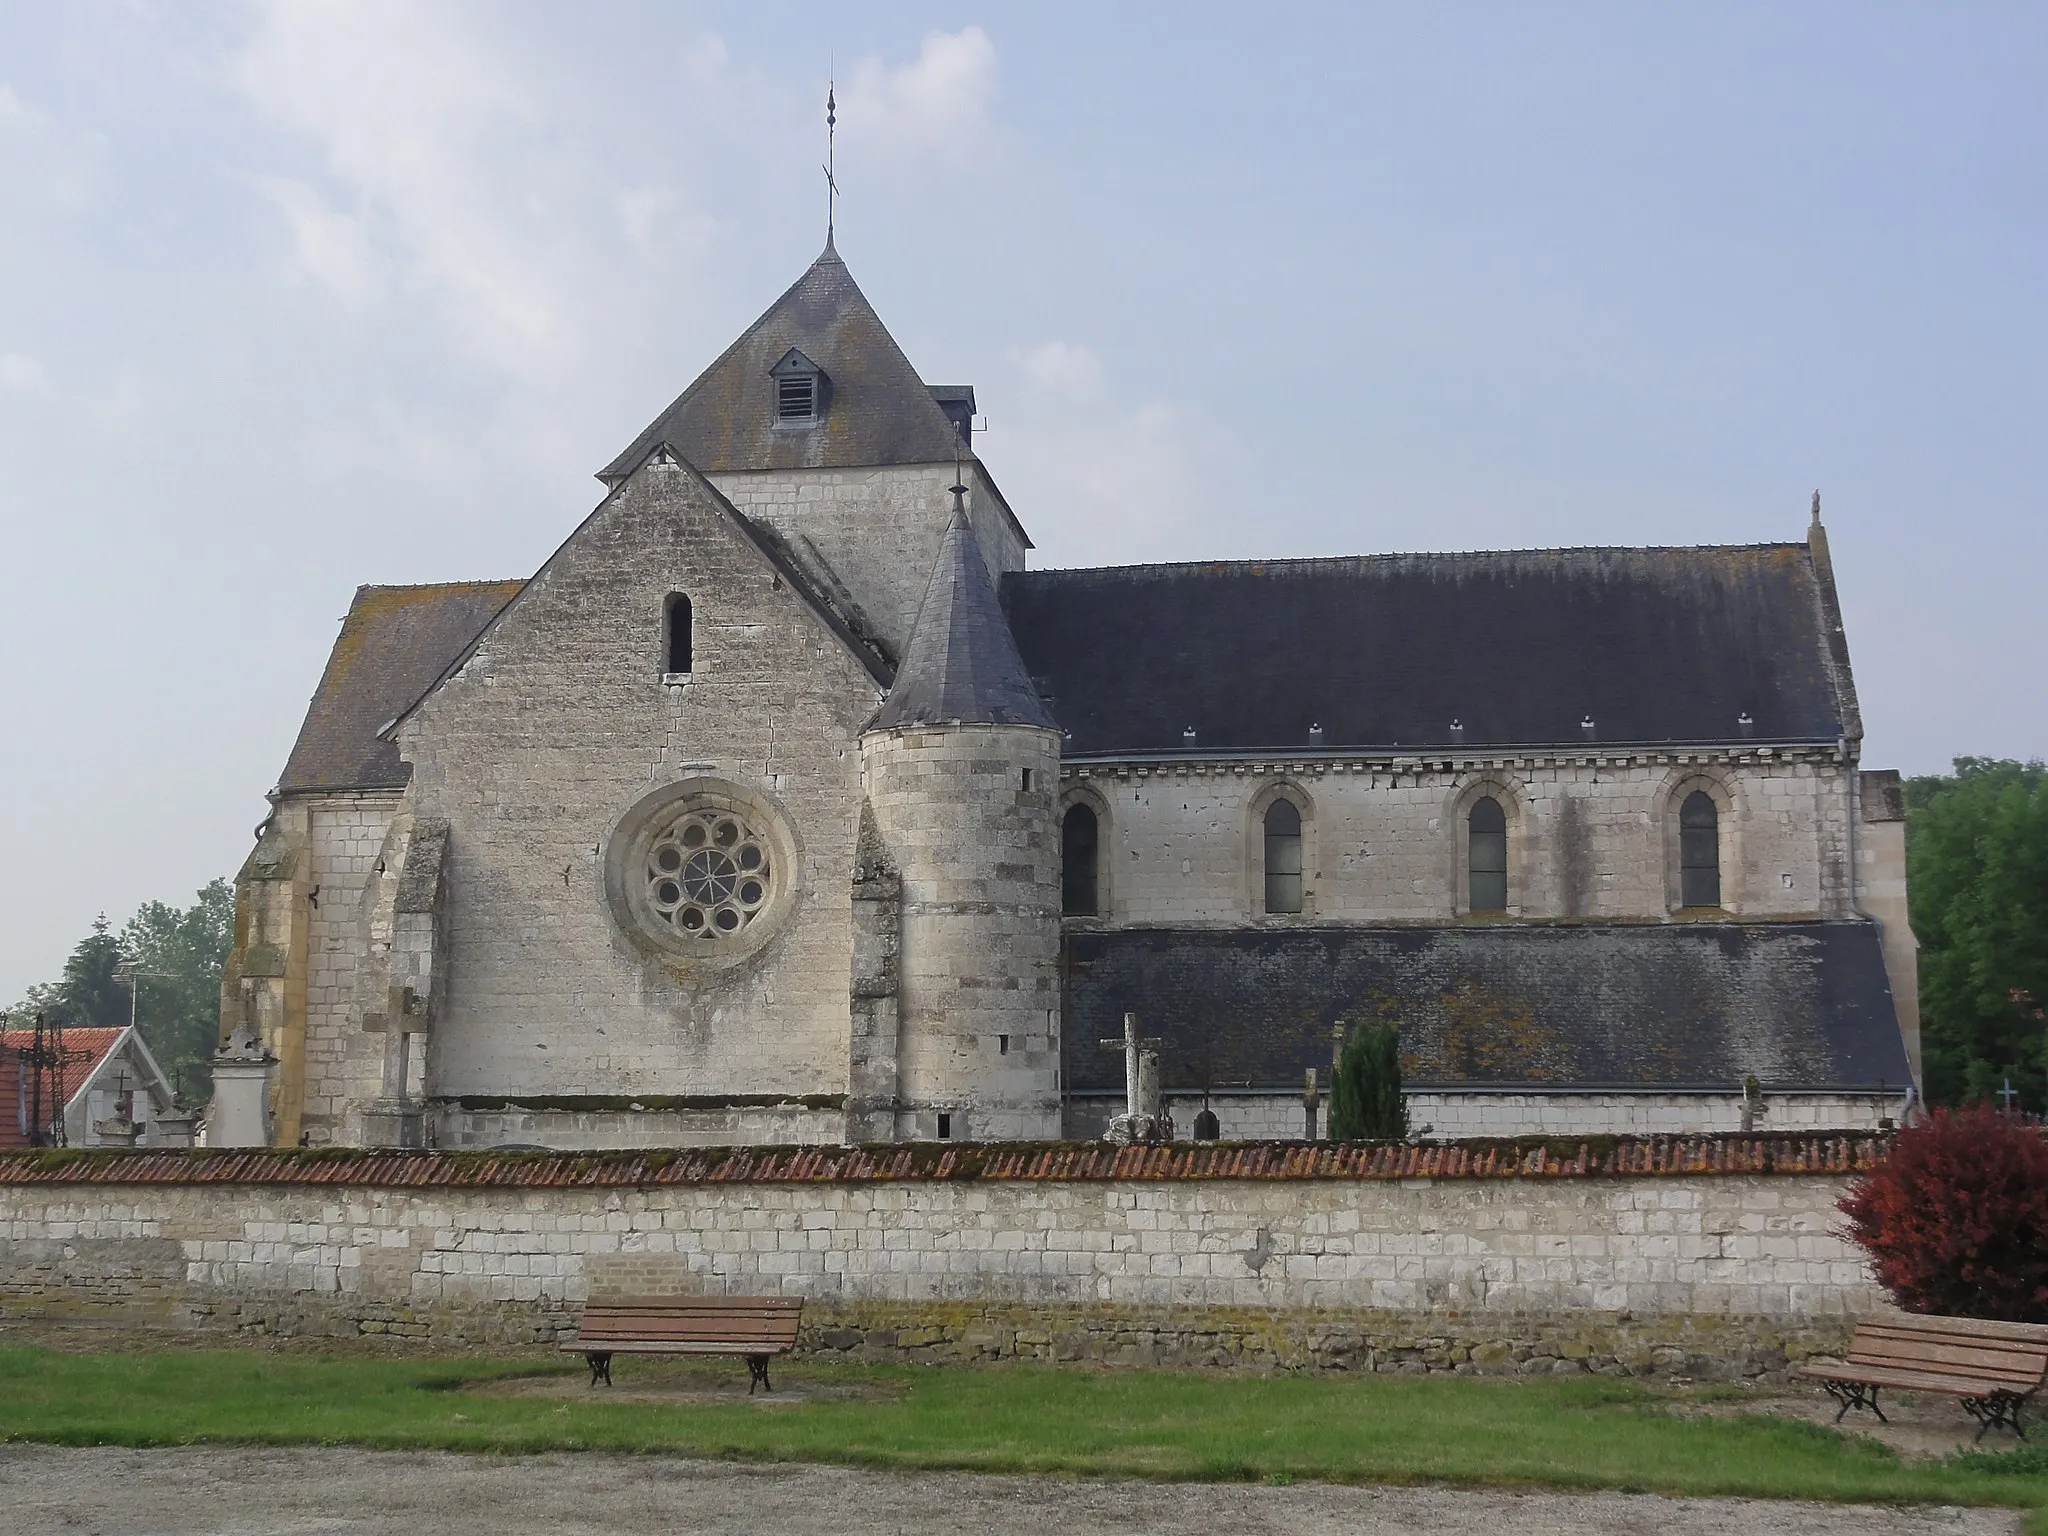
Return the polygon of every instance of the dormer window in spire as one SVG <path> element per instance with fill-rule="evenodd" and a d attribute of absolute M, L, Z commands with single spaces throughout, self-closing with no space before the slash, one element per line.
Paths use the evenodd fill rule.
<path fill-rule="evenodd" d="M 774 389 L 774 424 L 777 428 L 802 429 L 817 425 L 824 415 L 829 395 L 829 380 L 821 368 L 799 350 L 792 348 L 769 370 Z"/>

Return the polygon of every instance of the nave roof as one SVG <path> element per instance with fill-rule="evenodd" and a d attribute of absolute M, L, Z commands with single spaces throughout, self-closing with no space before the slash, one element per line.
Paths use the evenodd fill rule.
<path fill-rule="evenodd" d="M 1834 743 L 1855 715 L 1829 577 L 1805 544 L 1695 548 L 1603 548 L 1210 563 L 1013 572 L 1003 577 L 1003 603 L 1027 667 L 1067 736 L 1068 756 L 1366 749 L 1531 748 L 1761 741 Z"/>

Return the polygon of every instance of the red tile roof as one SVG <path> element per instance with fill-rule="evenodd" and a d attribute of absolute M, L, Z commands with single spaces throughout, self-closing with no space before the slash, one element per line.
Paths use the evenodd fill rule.
<path fill-rule="evenodd" d="M 853 1148 L 781 1147 L 564 1153 L 410 1152 L 341 1149 L 154 1152 L 93 1150 L 0 1153 L 0 1184 L 223 1183 L 461 1188 L 620 1188 L 770 1183 L 799 1184 L 925 1181 L 1099 1181 L 1476 1179 L 1849 1174 L 1876 1167 L 1887 1141 L 1878 1133 L 1622 1138 L 1487 1140 L 1427 1144 L 1223 1143 L 1118 1148 L 1104 1143 L 918 1144 Z"/>
<path fill-rule="evenodd" d="M 124 1027 L 75 1027 L 62 1030 L 61 1040 L 64 1057 L 61 1075 L 62 1098 L 67 1104 L 126 1032 Z M 5 1067 L 0 1067 L 0 1147 L 26 1145 L 25 1138 L 8 1139 L 18 1127 L 14 1096 L 6 1087 Z M 20 1055 L 33 1045 L 33 1030 L 14 1029 L 0 1031 L 0 1057 L 12 1057 L 24 1079 L 28 1073 Z M 46 1075 L 44 1087 L 46 1102 L 57 1086 Z M 52 1115 L 63 1106 L 52 1104 L 47 1107 Z"/>

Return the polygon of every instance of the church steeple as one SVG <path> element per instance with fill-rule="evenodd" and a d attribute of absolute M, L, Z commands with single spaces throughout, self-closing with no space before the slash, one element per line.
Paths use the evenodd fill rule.
<path fill-rule="evenodd" d="M 954 509 L 892 689 L 868 729 L 872 731 L 912 725 L 991 724 L 1054 728 L 1054 720 L 1031 682 L 1004 615 L 978 541 L 964 510 L 965 486 L 954 485 Z"/>

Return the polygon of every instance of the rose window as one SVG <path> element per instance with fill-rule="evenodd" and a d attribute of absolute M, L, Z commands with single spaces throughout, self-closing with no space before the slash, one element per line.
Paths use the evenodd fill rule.
<path fill-rule="evenodd" d="M 680 816 L 649 843 L 646 868 L 647 896 L 655 914 L 682 938 L 711 940 L 739 933 L 765 908 L 772 891 L 773 869 L 767 842 L 734 813 L 720 809 L 699 809 Z"/>

